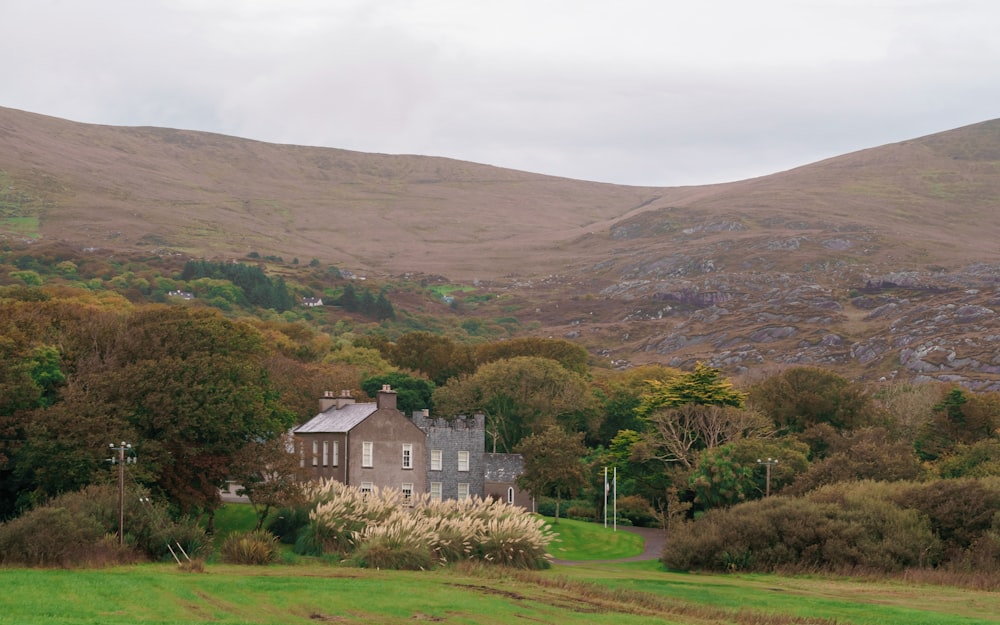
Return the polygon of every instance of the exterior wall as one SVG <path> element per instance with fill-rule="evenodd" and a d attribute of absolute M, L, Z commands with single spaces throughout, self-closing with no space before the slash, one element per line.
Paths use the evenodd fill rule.
<path fill-rule="evenodd" d="M 517 479 L 523 471 L 523 458 L 520 454 L 484 453 L 485 471 L 485 481 L 484 488 L 486 497 L 499 499 L 503 501 L 509 502 L 533 512 L 535 511 L 534 500 L 530 493 L 520 489 L 517 484 Z"/>
<path fill-rule="evenodd" d="M 348 433 L 348 458 L 346 484 L 357 487 L 368 481 L 378 487 L 400 489 L 403 483 L 413 483 L 413 493 L 427 492 L 425 434 L 400 412 L 394 409 L 379 409 Z M 363 444 L 366 440 L 373 444 L 372 467 L 362 467 Z M 403 444 L 411 444 L 413 448 L 411 459 L 413 468 L 404 469 L 402 465 L 402 454 Z"/>
<path fill-rule="evenodd" d="M 309 433 L 305 434 L 296 434 L 295 440 L 300 460 L 300 465 L 304 468 L 311 479 L 332 479 L 346 483 L 347 450 L 346 435 L 342 433 Z M 323 445 L 325 441 L 329 447 L 329 455 L 324 465 L 323 459 Z M 334 443 L 337 445 L 337 461 L 334 465 L 333 450 Z M 317 454 L 313 456 L 313 441 L 317 446 Z"/>
<path fill-rule="evenodd" d="M 486 482 L 484 487 L 486 498 L 498 499 L 507 502 L 510 493 L 509 489 L 513 488 L 513 505 L 519 506 L 530 512 L 535 512 L 534 500 L 532 496 L 526 491 L 521 490 L 515 482 Z"/>
<path fill-rule="evenodd" d="M 432 418 L 422 413 L 414 413 L 412 422 L 426 433 L 426 446 L 427 488 L 425 492 L 431 492 L 431 482 L 441 482 L 441 499 L 457 499 L 459 492 L 458 487 L 460 483 L 468 484 L 468 496 L 484 497 L 484 458 L 485 438 L 484 419 L 483 415 L 475 415 L 471 417 L 459 417 L 449 420 Z M 433 450 L 440 450 L 442 458 L 441 470 L 431 470 L 431 455 Z M 459 471 L 458 455 L 461 450 L 469 453 L 468 471 Z"/>

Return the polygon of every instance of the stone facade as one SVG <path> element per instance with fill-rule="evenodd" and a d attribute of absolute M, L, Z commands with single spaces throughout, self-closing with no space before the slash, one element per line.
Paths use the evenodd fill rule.
<path fill-rule="evenodd" d="M 396 408 L 396 393 L 387 387 L 378 392 L 376 403 L 355 403 L 349 392 L 344 392 L 337 398 L 328 393 L 321 401 L 321 412 L 306 423 L 293 430 L 302 467 L 308 470 L 313 478 L 333 479 L 358 488 L 387 487 L 419 493 L 427 492 L 427 476 L 425 441 L 427 436 Z"/>
<path fill-rule="evenodd" d="M 320 413 L 293 430 L 301 465 L 313 479 L 333 479 L 355 487 L 375 486 L 399 489 L 412 488 L 412 493 L 430 493 L 433 498 L 452 499 L 476 496 L 497 498 L 532 510 L 532 499 L 517 487 L 516 480 L 524 466 L 519 454 L 485 454 L 485 417 L 481 414 L 450 419 L 432 418 L 426 410 L 414 413 L 410 419 L 396 408 L 396 393 L 385 386 L 374 403 L 356 403 L 348 390 L 336 396 L 328 392 L 320 400 Z"/>
<path fill-rule="evenodd" d="M 427 434 L 425 440 L 428 491 L 445 499 L 453 499 L 475 495 L 484 497 L 484 475 L 485 417 L 481 413 L 470 417 L 461 416 L 450 420 L 430 417 L 426 411 L 413 413 L 412 422 Z"/>

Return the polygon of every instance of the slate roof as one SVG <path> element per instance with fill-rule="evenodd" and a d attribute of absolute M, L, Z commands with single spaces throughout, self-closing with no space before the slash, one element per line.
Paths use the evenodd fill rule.
<path fill-rule="evenodd" d="M 512 483 L 523 473 L 524 467 L 523 456 L 519 454 L 486 453 L 484 456 L 484 465 L 485 481 L 489 482 L 504 483 Z"/>
<path fill-rule="evenodd" d="M 318 414 L 307 422 L 295 428 L 293 432 L 302 434 L 315 433 L 346 433 L 355 427 L 377 410 L 377 403 L 356 403 L 346 405 L 339 409 L 332 407 L 326 411 Z"/>

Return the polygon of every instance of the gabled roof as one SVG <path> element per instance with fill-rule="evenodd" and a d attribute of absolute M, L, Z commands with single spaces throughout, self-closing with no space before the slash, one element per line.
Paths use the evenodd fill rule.
<path fill-rule="evenodd" d="M 318 414 L 306 423 L 294 428 L 293 432 L 302 434 L 311 433 L 346 433 L 358 425 L 377 410 L 377 403 L 356 403 L 346 405 L 340 408 L 332 407 L 326 411 Z"/>

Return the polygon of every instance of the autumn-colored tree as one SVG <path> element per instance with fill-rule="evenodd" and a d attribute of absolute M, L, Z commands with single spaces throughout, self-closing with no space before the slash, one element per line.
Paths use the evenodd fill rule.
<path fill-rule="evenodd" d="M 487 435 L 492 438 L 492 448 L 509 451 L 523 438 L 529 434 L 539 432 L 548 425 L 578 423 L 580 413 L 588 410 L 592 402 L 585 380 L 581 376 L 567 370 L 551 359 L 532 357 L 517 357 L 512 359 L 495 361 L 480 367 L 475 374 L 451 380 L 448 384 L 435 390 L 433 399 L 438 412 L 445 416 L 483 412 L 487 419 Z"/>
<path fill-rule="evenodd" d="M 583 375 L 589 375 L 589 355 L 586 349 L 574 343 L 562 339 L 529 337 L 524 337 L 481 344 L 475 348 L 475 362 L 477 367 L 498 360 L 524 356 L 547 358 L 554 360 L 568 370 Z"/>
<path fill-rule="evenodd" d="M 947 390 L 940 402 L 934 406 L 932 417 L 920 430 L 914 444 L 922 460 L 934 460 L 946 454 L 959 444 L 969 445 L 977 441 L 1000 436 L 1000 393 L 972 394 L 961 388 L 952 388 Z"/>
<path fill-rule="evenodd" d="M 783 372 L 751 387 L 748 392 L 749 403 L 769 415 L 780 429 L 786 432 L 800 432 L 818 423 L 826 423 L 839 430 L 850 430 L 868 425 L 872 419 L 870 400 L 864 388 L 835 373 L 816 367 L 796 367 Z"/>
<path fill-rule="evenodd" d="M 515 452 L 522 454 L 524 461 L 524 471 L 518 478 L 518 484 L 536 497 L 547 496 L 556 496 L 555 518 L 554 523 L 558 523 L 561 498 L 575 496 L 587 483 L 586 467 L 583 461 L 586 451 L 583 442 L 583 433 L 569 433 L 556 425 L 549 425 L 540 431 L 521 440 L 515 448 Z"/>
<path fill-rule="evenodd" d="M 646 416 L 660 409 L 673 408 L 684 405 L 727 406 L 740 407 L 744 406 L 744 394 L 734 389 L 731 383 L 724 379 L 718 369 L 698 363 L 692 371 L 665 381 L 654 379 L 648 380 L 648 389 L 643 395 L 636 413 L 640 416 Z"/>
<path fill-rule="evenodd" d="M 625 370 L 606 373 L 592 382 L 592 389 L 603 417 L 593 443 L 607 446 L 623 430 L 641 431 L 645 429 L 645 423 L 639 418 L 637 411 L 643 394 L 649 390 L 649 380 L 655 380 L 664 383 L 683 374 L 680 370 L 658 365 L 646 365 Z"/>
<path fill-rule="evenodd" d="M 450 379 L 462 374 L 471 373 L 474 368 L 471 355 L 471 350 L 467 347 L 456 343 L 447 337 L 424 332 L 411 332 L 404 335 L 388 346 L 384 354 L 388 360 L 398 367 L 422 373 L 439 386 L 444 384 Z"/>
<path fill-rule="evenodd" d="M 294 443 L 290 434 L 286 434 L 280 437 L 261 441 L 253 441 L 244 446 L 233 455 L 230 476 L 238 485 L 236 495 L 246 495 L 254 509 L 257 520 L 256 529 L 260 529 L 272 509 L 283 507 L 293 507 L 303 502 L 304 494 L 305 472 L 300 466 L 300 458 L 294 451 Z"/>

